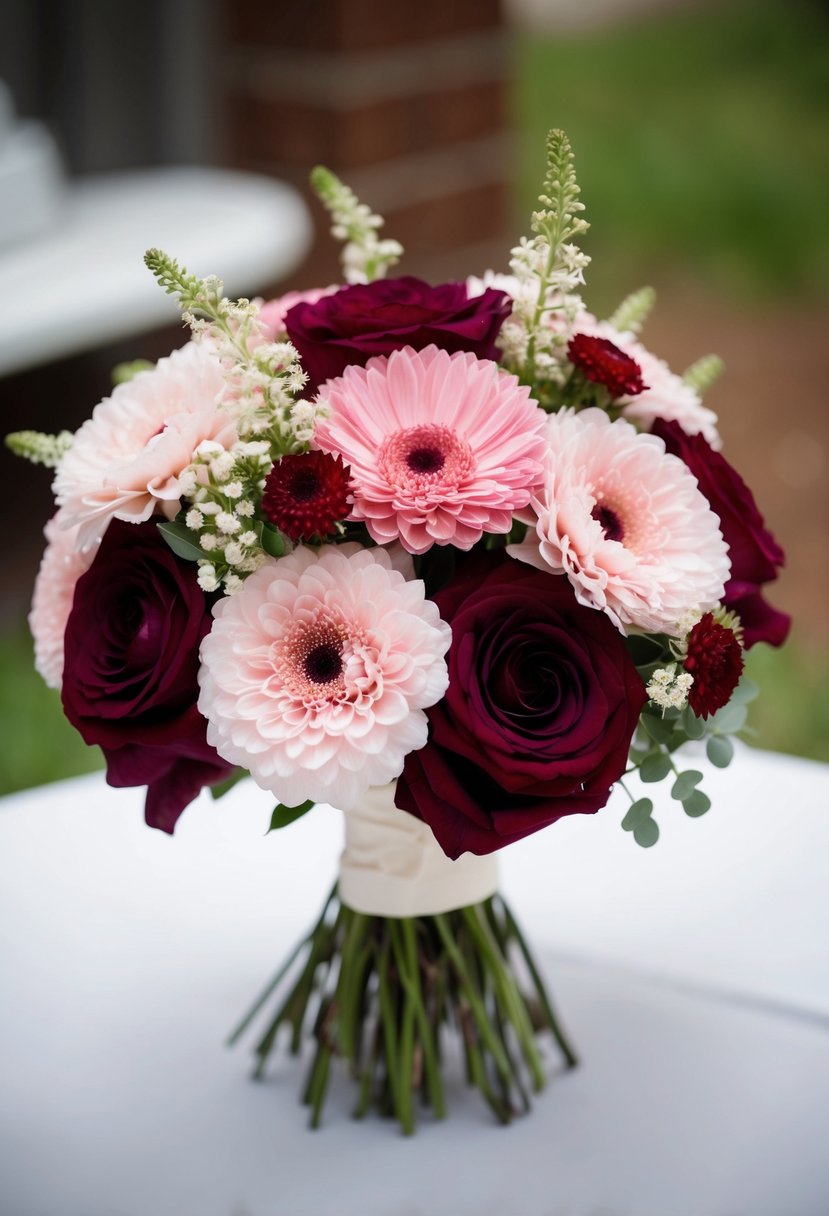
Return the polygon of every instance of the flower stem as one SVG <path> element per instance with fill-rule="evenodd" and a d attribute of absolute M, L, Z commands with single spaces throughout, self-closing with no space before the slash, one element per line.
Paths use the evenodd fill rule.
<path fill-rule="evenodd" d="M 500 1123 L 509 1122 L 516 1113 L 529 1109 L 529 1089 L 540 1090 L 547 1081 L 536 1032 L 550 1030 L 569 1068 L 577 1061 L 558 1023 L 532 955 L 507 905 L 499 897 L 439 915 L 408 918 L 386 918 L 359 913 L 339 903 L 332 891 L 317 922 L 230 1037 L 235 1044 L 282 985 L 286 990 L 255 1048 L 255 1076 L 260 1078 L 276 1046 L 281 1025 L 289 1027 L 289 1049 L 296 1054 L 308 1039 L 315 1044 L 302 1102 L 310 1107 L 310 1126 L 320 1127 L 334 1055 L 348 1065 L 357 1085 L 354 1118 L 363 1118 L 371 1107 L 395 1119 L 405 1135 L 413 1134 L 421 1107 L 438 1120 L 446 1116 L 440 1037 L 458 1032 L 463 1046 L 468 1083 L 478 1089 Z M 519 955 L 531 982 L 531 995 L 525 993 L 511 959 Z M 286 978 L 304 952 L 305 957 L 292 982 Z"/>

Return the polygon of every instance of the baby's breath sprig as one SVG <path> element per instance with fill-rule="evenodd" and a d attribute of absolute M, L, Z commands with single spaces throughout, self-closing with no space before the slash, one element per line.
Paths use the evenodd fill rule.
<path fill-rule="evenodd" d="M 543 405 L 551 395 L 544 392 L 544 385 L 560 385 L 564 379 L 563 355 L 576 315 L 584 307 L 577 290 L 584 283 L 584 271 L 590 260 L 573 241 L 590 226 L 579 214 L 584 210 L 575 174 L 571 145 L 563 131 L 551 130 L 547 138 L 547 169 L 537 211 L 531 216 L 532 238 L 523 238 L 513 251 L 510 266 L 520 285 L 511 316 L 503 327 L 499 341 L 506 365 L 534 388 Z M 554 313 L 562 323 L 552 325 L 549 315 Z"/>
<path fill-rule="evenodd" d="M 75 436 L 70 432 L 63 431 L 56 435 L 30 430 L 25 430 L 8 434 L 5 439 L 6 446 L 16 455 L 24 458 L 35 464 L 39 464 L 49 468 L 56 468 L 64 455 L 72 445 Z"/>
<path fill-rule="evenodd" d="M 399 261 L 403 253 L 403 246 L 394 239 L 379 239 L 378 232 L 385 222 L 381 216 L 371 212 L 368 206 L 360 202 L 352 190 L 324 166 L 317 166 L 311 173 L 310 180 L 313 189 L 331 215 L 333 221 L 331 233 L 334 238 L 345 242 L 341 256 L 344 277 L 349 284 L 366 283 L 385 276 L 388 269 Z"/>
<path fill-rule="evenodd" d="M 258 318 L 259 306 L 244 298 L 233 302 L 223 295 L 223 282 L 215 276 L 198 279 L 161 250 L 151 249 L 145 255 L 145 262 L 164 290 L 178 297 L 183 317 L 196 339 L 209 341 L 223 366 L 228 383 L 228 392 L 223 405 L 234 418 L 240 439 L 262 439 L 269 444 L 272 459 L 302 449 L 308 441 L 308 425 L 301 425 L 302 438 L 298 436 L 295 420 L 296 399 L 307 381 L 295 348 L 288 342 L 268 342 Z"/>
<path fill-rule="evenodd" d="M 212 592 L 221 589 L 229 595 L 239 589 L 244 578 L 262 565 L 268 555 L 279 556 L 290 548 L 286 537 L 257 518 L 257 510 L 268 473 L 273 464 L 269 443 L 263 440 L 239 441 L 228 451 L 214 441 L 205 440 L 198 446 L 193 461 L 180 477 L 183 497 L 190 505 L 174 524 L 161 525 L 169 544 L 175 541 L 184 546 L 183 555 L 197 559 L 199 567 L 198 580 L 204 591 Z"/>

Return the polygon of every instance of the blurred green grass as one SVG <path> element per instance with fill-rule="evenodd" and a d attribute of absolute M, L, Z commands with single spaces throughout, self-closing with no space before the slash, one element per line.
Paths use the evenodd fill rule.
<path fill-rule="evenodd" d="M 593 304 L 611 308 L 621 292 L 674 272 L 735 296 L 742 306 L 780 296 L 814 296 L 826 291 L 829 275 L 829 159 L 826 139 L 829 91 L 829 18 L 818 3 L 771 0 L 718 2 L 685 7 L 619 27 L 560 37 L 521 34 L 516 49 L 514 116 L 520 135 L 520 192 L 523 211 L 532 207 L 543 172 L 543 139 L 550 124 L 564 128 L 570 136 L 591 229 L 583 244 L 595 261 L 589 271 Z"/>
<path fill-rule="evenodd" d="M 643 282 L 697 279 L 703 287 L 731 297 L 739 310 L 782 298 L 809 305 L 829 283 L 829 160 L 826 143 L 829 84 L 828 23 L 818 3 L 766 1 L 725 3 L 718 0 L 623 26 L 565 38 L 523 34 L 516 41 L 514 112 L 520 140 L 520 170 L 516 190 L 524 215 L 532 208 L 543 172 L 543 141 L 548 125 L 564 126 L 573 142 L 579 178 L 592 226 L 584 244 L 594 260 L 590 270 L 590 302 L 600 313 Z M 0 635 L 0 725 L 4 754 L 0 794 L 101 767 L 99 749 L 87 747 L 62 716 L 59 698 L 33 672 L 31 642 L 21 629 Z M 748 670 L 763 689 L 750 718 L 756 745 L 829 761 L 829 654 L 791 645 L 778 652 L 759 645 L 748 656 Z"/>

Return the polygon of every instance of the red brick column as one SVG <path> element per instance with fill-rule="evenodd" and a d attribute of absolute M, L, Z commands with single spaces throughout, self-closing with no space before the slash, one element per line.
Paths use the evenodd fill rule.
<path fill-rule="evenodd" d="M 461 275 L 490 266 L 505 267 L 509 242 L 508 190 L 510 143 L 506 127 L 506 79 L 509 50 L 500 0 L 240 0 L 225 0 L 220 61 L 224 94 L 226 161 L 238 167 L 272 173 L 305 188 L 310 167 L 322 162 L 342 176 L 364 202 L 387 217 L 384 234 L 401 240 L 407 250 L 403 270 L 434 279 Z M 337 251 L 320 208 L 315 209 L 320 234 L 313 254 L 294 282 L 300 287 L 337 277 Z"/>

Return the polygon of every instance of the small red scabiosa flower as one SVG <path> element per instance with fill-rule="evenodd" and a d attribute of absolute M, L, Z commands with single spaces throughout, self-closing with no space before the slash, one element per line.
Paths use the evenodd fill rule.
<path fill-rule="evenodd" d="M 573 336 L 568 344 L 567 353 L 571 362 L 592 382 L 601 384 L 607 389 L 612 399 L 637 395 L 646 389 L 638 363 L 608 339 L 579 333 Z"/>
<path fill-rule="evenodd" d="M 712 612 L 706 612 L 692 628 L 687 639 L 687 656 L 684 663 L 685 670 L 693 676 L 693 683 L 688 695 L 689 705 L 697 717 L 706 718 L 727 704 L 739 681 L 744 665 L 741 645 L 734 630 L 716 620 Z"/>
<path fill-rule="evenodd" d="M 348 471 L 341 458 L 321 451 L 310 451 L 284 456 L 274 465 L 267 478 L 261 506 L 267 518 L 293 541 L 308 540 L 316 536 L 324 537 L 332 532 L 336 524 L 348 515 L 351 503 Z"/>

